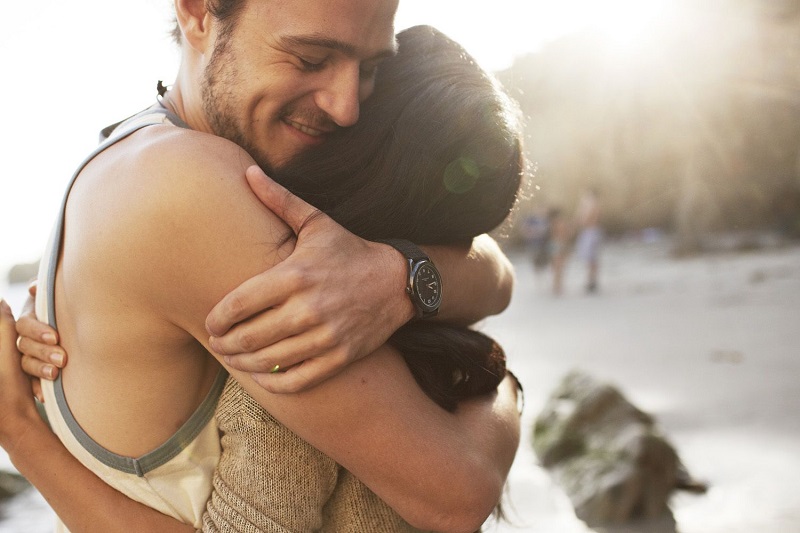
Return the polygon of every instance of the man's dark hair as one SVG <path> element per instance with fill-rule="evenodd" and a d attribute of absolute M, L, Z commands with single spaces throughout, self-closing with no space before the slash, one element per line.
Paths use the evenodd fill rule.
<path fill-rule="evenodd" d="M 278 173 L 275 178 L 299 196 L 321 209 L 349 230 L 369 240 L 400 238 L 420 244 L 468 244 L 474 236 L 491 231 L 505 220 L 515 204 L 524 172 L 524 168 L 517 110 L 493 78 L 483 71 L 461 46 L 433 28 L 419 25 L 398 34 L 398 54 L 379 67 L 374 94 L 362 105 L 361 118 L 355 126 L 338 132 L 327 142 L 302 155 Z M 505 356 L 500 346 L 489 337 L 465 327 L 434 321 L 411 322 L 392 336 L 388 342 L 400 350 L 418 382 L 428 395 L 447 410 L 454 410 L 459 399 L 493 391 L 505 375 Z M 445 293 L 462 291 L 462 287 L 446 286 Z"/>

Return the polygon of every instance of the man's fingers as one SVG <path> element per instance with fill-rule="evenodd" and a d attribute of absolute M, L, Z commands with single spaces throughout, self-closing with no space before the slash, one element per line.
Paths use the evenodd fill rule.
<path fill-rule="evenodd" d="M 308 389 L 334 376 L 340 372 L 343 365 L 335 358 L 327 354 L 323 356 L 311 359 L 307 359 L 300 364 L 281 372 L 251 374 L 252 379 L 267 391 L 278 394 L 283 394 L 300 392 Z"/>
<path fill-rule="evenodd" d="M 330 357 L 331 347 L 329 343 L 321 341 L 312 331 L 296 337 L 289 337 L 266 348 L 250 353 L 241 353 L 237 355 L 225 357 L 226 363 L 233 368 L 250 373 L 271 373 L 278 365 L 278 370 L 287 370 L 301 362 L 315 358 L 325 354 Z"/>
<path fill-rule="evenodd" d="M 270 178 L 257 166 L 253 165 L 248 168 L 246 172 L 247 181 L 253 191 L 262 203 L 291 227 L 295 234 L 299 234 L 308 223 L 324 215 L 321 211 L 293 194 Z"/>
<path fill-rule="evenodd" d="M 26 355 L 22 355 L 21 362 L 21 366 L 24 373 L 31 377 L 52 380 L 57 378 L 59 370 L 54 365 L 43 362 L 40 360 Z"/>
<path fill-rule="evenodd" d="M 275 343 L 289 335 L 299 334 L 299 330 L 287 332 L 285 331 L 279 332 L 275 326 L 275 315 L 278 310 L 267 310 L 242 322 L 238 323 L 221 336 L 212 336 L 209 343 L 214 352 L 224 356 L 229 355 L 237 355 L 245 353 L 251 353 Z"/>
<path fill-rule="evenodd" d="M 319 326 L 322 320 L 317 312 L 307 307 L 284 304 L 283 305 L 262 311 L 246 320 L 239 322 L 220 336 L 212 336 L 210 340 L 210 346 L 217 353 L 221 355 L 235 355 L 251 353 L 297 335 L 304 334 L 301 338 L 305 340 L 304 347 L 308 350 L 313 350 L 313 355 L 334 346 L 333 335 L 329 332 L 325 335 L 326 330 L 310 331 Z"/>
<path fill-rule="evenodd" d="M 234 325 L 284 301 L 288 295 L 290 289 L 280 280 L 275 267 L 247 280 L 225 296 L 211 311 L 206 319 L 206 329 L 209 334 L 216 337 L 220 337 L 230 330 Z"/>

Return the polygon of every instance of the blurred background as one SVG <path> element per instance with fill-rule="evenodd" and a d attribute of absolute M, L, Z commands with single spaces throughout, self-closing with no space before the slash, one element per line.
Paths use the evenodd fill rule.
<path fill-rule="evenodd" d="M 656 531 L 708 532 L 800 532 L 800 459 L 800 386 L 800 329 L 796 328 L 800 293 L 800 0 L 493 0 L 400 0 L 396 29 L 424 23 L 434 25 L 458 41 L 501 80 L 524 113 L 531 176 L 513 223 L 496 234 L 517 268 L 518 281 L 511 309 L 481 326 L 501 342 L 527 389 L 523 442 L 509 482 L 517 522 L 491 525 L 498 530 L 584 531 L 561 492 L 538 465 L 529 445 L 533 419 L 565 372 L 577 367 L 620 386 L 633 402 L 656 417 L 694 474 L 711 482 L 708 495 L 675 499 L 675 524 Z M 0 136 L 0 292 L 19 310 L 71 172 L 96 144 L 98 130 L 153 103 L 157 80 L 171 81 L 179 58 L 168 36 L 172 13 L 169 0 L 128 2 L 42 0 L 35 11 L 20 1 L 3 7 L 7 23 L 0 37 L 1 98 L 6 102 Z M 588 187 L 597 191 L 605 240 L 599 265 L 599 291 L 586 295 L 586 267 L 571 246 L 580 229 L 578 207 Z M 0 533 L 49 531 L 50 514 L 40 497 L 29 493 L 0 506 Z M 542 232 L 554 207 L 568 220 L 561 292 L 554 294 L 552 256 L 537 262 Z"/>
<path fill-rule="evenodd" d="M 799 136 L 800 32 L 797 0 L 704 0 L 514 1 L 476 2 L 402 0 L 396 28 L 427 22 L 460 42 L 503 81 L 527 116 L 527 147 L 535 172 L 526 209 L 552 204 L 572 210 L 583 187 L 593 185 L 603 194 L 605 228 L 615 234 L 655 227 L 678 235 L 677 252 L 686 253 L 702 249 L 709 234 L 721 231 L 745 232 L 769 229 L 791 237 L 800 233 Z M 4 148 L 0 160 L 0 269 L 36 260 L 51 226 L 53 214 L 71 172 L 96 141 L 98 128 L 134 113 L 152 102 L 156 80 L 172 80 L 178 56 L 168 37 L 171 14 L 168 0 L 115 3 L 90 0 L 66 3 L 47 0 L 35 17 L 22 2 L 7 6 L 9 26 L 0 37 L 0 56 L 4 77 L 0 95 L 7 104 L 0 140 Z"/>
<path fill-rule="evenodd" d="M 535 164 L 539 201 L 573 206 L 582 187 L 590 184 L 603 193 L 605 230 L 618 234 L 656 226 L 677 235 L 676 252 L 689 253 L 705 249 L 710 233 L 772 230 L 789 237 L 800 236 L 800 142 L 800 3 L 790 0 L 764 2 L 745 0 L 686 2 L 676 0 L 663 7 L 640 27 L 628 26 L 620 18 L 618 28 L 599 27 L 557 38 L 534 53 L 519 58 L 498 74 L 520 103 L 528 119 L 529 152 Z"/>

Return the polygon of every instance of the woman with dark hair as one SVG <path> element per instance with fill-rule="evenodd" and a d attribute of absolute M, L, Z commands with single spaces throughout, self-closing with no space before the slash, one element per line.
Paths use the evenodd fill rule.
<path fill-rule="evenodd" d="M 524 171 L 518 116 L 515 108 L 494 79 L 478 67 L 462 47 L 430 26 L 418 26 L 398 34 L 399 53 L 379 71 L 374 95 L 363 104 L 363 118 L 356 126 L 340 132 L 337 138 L 302 156 L 275 179 L 295 194 L 314 205 L 355 234 L 370 240 L 405 239 L 418 244 L 465 244 L 478 235 L 489 232 L 505 221 L 515 204 Z M 466 372 L 459 386 L 426 387 L 426 392 L 447 409 L 454 409 L 458 399 L 494 389 L 504 373 L 490 357 L 497 354 L 483 345 L 477 355 L 470 352 L 481 335 L 471 330 L 431 321 L 416 321 L 404 326 L 390 340 L 403 354 L 420 384 Z M 465 351 L 459 345 L 434 339 L 438 335 L 453 337 L 464 335 Z M 431 343 L 448 351 L 446 357 L 435 356 L 426 348 Z"/>
<path fill-rule="evenodd" d="M 353 232 L 369 240 L 406 239 L 419 244 L 463 243 L 500 225 L 513 209 L 524 173 L 517 112 L 506 95 L 459 45 L 431 27 L 416 27 L 398 34 L 399 52 L 381 67 L 373 96 L 363 105 L 361 121 L 284 168 L 276 180 Z M 214 488 L 203 518 L 203 531 L 402 531 L 414 529 L 354 476 L 279 423 L 238 385 L 229 377 L 215 413 L 222 437 L 222 454 L 214 476 Z M 492 339 L 465 326 L 434 321 L 411 322 L 391 337 L 389 344 L 400 352 L 421 388 L 445 410 L 469 408 L 469 398 L 493 392 L 506 376 L 504 352 Z M 124 496 L 102 483 L 76 488 L 73 502 L 52 498 L 50 503 L 73 532 L 94 531 L 90 513 L 106 514 Z M 13 414 L 33 408 L 27 397 L 27 381 L 18 373 L 16 351 L 3 328 L 0 349 L 6 401 L 15 400 L 0 423 L 1 445 L 8 447 L 15 436 L 6 430 L 21 427 Z M 28 421 L 25 430 L 37 434 L 48 447 L 42 450 L 28 449 L 18 453 L 41 454 L 41 469 L 80 468 L 44 425 Z M 158 518 L 158 531 L 192 531 L 190 527 L 163 516 L 154 518 L 144 507 L 119 519 L 126 528 L 141 529 Z M 71 481 L 53 477 L 38 487 L 47 498 L 52 486 Z M 258 194 L 258 171 L 251 167 L 247 175 Z M 13 319 L 5 308 L 2 317 L 5 329 Z"/>

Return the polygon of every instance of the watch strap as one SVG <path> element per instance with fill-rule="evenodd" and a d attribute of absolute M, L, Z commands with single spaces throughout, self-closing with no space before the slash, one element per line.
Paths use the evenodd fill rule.
<path fill-rule="evenodd" d="M 435 309 L 427 309 L 420 300 L 420 296 L 414 289 L 414 284 L 413 277 L 418 265 L 422 263 L 429 263 L 434 270 L 436 269 L 428 255 L 423 252 L 419 247 L 410 241 L 402 239 L 387 239 L 377 241 L 391 246 L 397 250 L 407 259 L 409 266 L 409 276 L 407 282 L 406 291 L 416 311 L 416 319 L 430 318 L 438 315 L 438 307 Z"/>
<path fill-rule="evenodd" d="M 402 254 L 408 258 L 416 261 L 423 260 L 431 261 L 430 260 L 429 256 L 422 251 L 417 245 L 410 241 L 402 239 L 386 239 L 377 241 L 389 245 L 396 249 Z"/>

